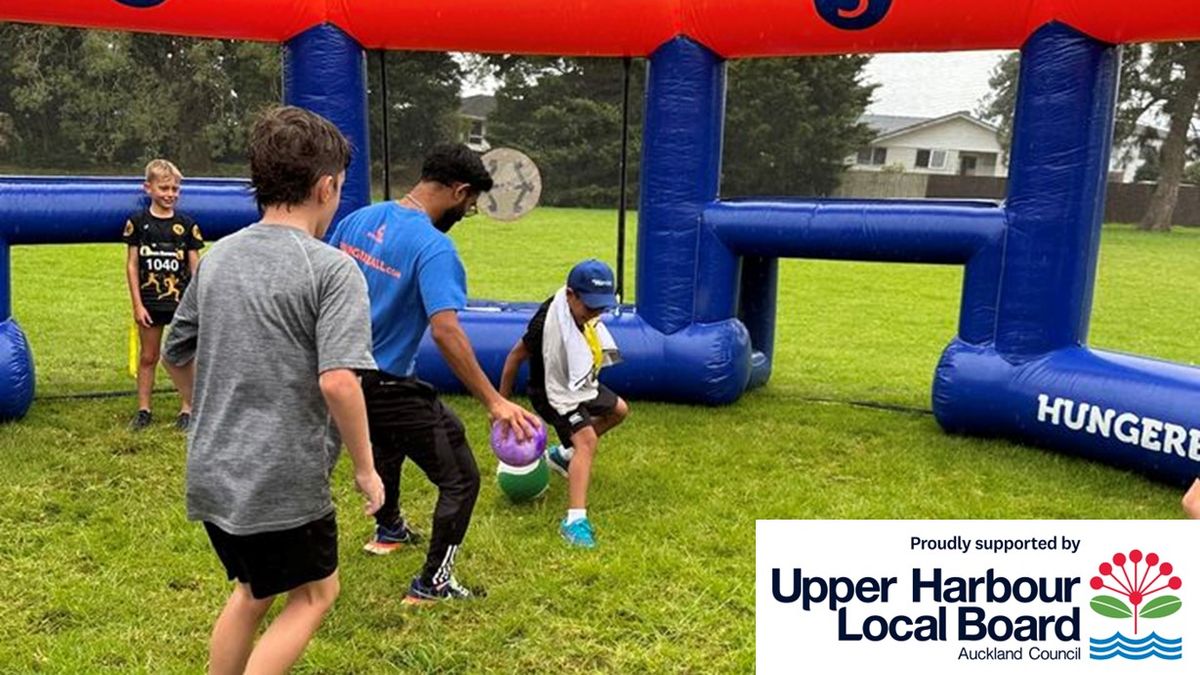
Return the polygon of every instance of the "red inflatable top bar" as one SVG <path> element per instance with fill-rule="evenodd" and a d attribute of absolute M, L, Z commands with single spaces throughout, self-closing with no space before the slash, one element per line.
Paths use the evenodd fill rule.
<path fill-rule="evenodd" d="M 327 20 L 326 0 L 164 0 L 151 7 L 128 6 L 150 4 L 153 0 L 138 1 L 130 0 L 128 5 L 118 0 L 0 0 L 0 21 L 10 21 L 90 28 L 147 32 L 204 37 L 280 42 Z"/>
<path fill-rule="evenodd" d="M 687 35 L 726 57 L 1018 48 L 1037 27 L 1056 20 L 1110 43 L 1200 39 L 1200 17 L 1195 0 L 1152 0 L 1144 4 L 1130 0 L 487 0 L 453 3 L 442 0 L 5 0 L 0 7 L 0 20 L 279 42 L 321 23 L 335 23 L 369 49 L 434 50 L 604 56 L 644 56 L 675 35 Z"/>

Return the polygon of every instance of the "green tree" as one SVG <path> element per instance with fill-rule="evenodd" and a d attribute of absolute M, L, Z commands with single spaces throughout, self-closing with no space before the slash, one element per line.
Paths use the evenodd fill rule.
<path fill-rule="evenodd" d="M 615 207 L 618 203 L 621 136 L 623 65 L 620 59 L 499 56 L 484 60 L 484 67 L 490 68 L 502 84 L 497 94 L 497 109 L 489 121 L 489 139 L 493 146 L 513 147 L 527 153 L 539 167 L 543 181 L 542 204 L 596 207 Z M 631 67 L 629 154 L 629 193 L 631 201 L 636 200 L 645 64 L 639 60 Z"/>
<path fill-rule="evenodd" d="M 727 196 L 757 194 L 829 195 L 836 187 L 844 158 L 869 139 L 868 130 L 856 122 L 868 103 L 872 87 L 859 83 L 866 56 L 739 60 L 728 65 L 728 88 L 721 193 Z M 497 111 L 489 123 L 492 144 L 514 146 L 530 154 L 542 169 L 545 203 L 584 206 L 611 206 L 617 203 L 619 180 L 622 66 L 618 59 L 494 57 L 486 60 L 501 83 Z M 631 70 L 630 123 L 630 198 L 636 200 L 645 74 L 644 62 L 636 62 Z"/>
<path fill-rule="evenodd" d="M 432 52 L 391 52 L 386 58 L 389 112 L 388 119 L 393 186 L 405 187 L 419 176 L 420 162 L 429 148 L 438 143 L 457 140 L 457 111 L 460 101 L 459 93 L 464 75 L 462 68 L 449 54 Z M 383 159 L 383 118 L 381 95 L 380 55 L 377 51 L 368 58 L 368 77 L 371 156 L 374 170 L 381 171 Z"/>
<path fill-rule="evenodd" d="M 1159 178 L 1150 204 L 1138 227 L 1143 230 L 1164 231 L 1170 230 L 1187 159 L 1190 131 L 1197 114 L 1197 105 L 1200 100 L 1200 43 L 1164 43 L 1151 46 L 1144 74 L 1140 85 L 1150 99 L 1163 102 L 1163 109 L 1169 120 L 1169 129 L 1159 153 Z"/>
<path fill-rule="evenodd" d="M 822 57 L 738 60 L 729 64 L 722 188 L 723 197 L 755 194 L 825 196 L 836 190 L 845 158 L 870 140 L 870 131 L 857 121 L 869 103 L 874 86 L 861 83 L 861 74 L 870 57 L 863 56 Z"/>
<path fill-rule="evenodd" d="M 1186 167 L 1183 177 L 1183 182 L 1192 185 L 1200 185 L 1200 162 L 1193 162 Z"/>
<path fill-rule="evenodd" d="M 218 163 L 242 162 L 246 120 L 263 106 L 279 100 L 280 64 L 278 47 L 255 43 L 7 24 L 0 26 L 0 104 L 12 119 L 16 137 L 22 140 L 13 157 L 28 167 L 85 170 L 90 166 L 132 168 L 154 156 L 172 157 L 187 173 L 206 173 Z"/>
<path fill-rule="evenodd" d="M 19 136 L 16 133 L 15 127 L 11 115 L 7 113 L 0 112 L 0 158 L 14 151 L 20 140 Z"/>
<path fill-rule="evenodd" d="M 1010 151 L 1019 72 L 1020 58 L 1019 52 L 1012 52 L 1000 58 L 992 70 L 989 80 L 990 91 L 979 103 L 976 110 L 976 116 L 997 126 L 1000 143 L 1006 156 Z"/>

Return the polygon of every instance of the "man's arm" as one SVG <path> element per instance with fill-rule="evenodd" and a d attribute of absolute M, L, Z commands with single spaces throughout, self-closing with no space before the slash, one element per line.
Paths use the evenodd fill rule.
<path fill-rule="evenodd" d="M 528 359 L 530 355 L 523 338 L 518 340 L 506 358 L 501 375 L 499 391 L 500 395 L 506 398 L 511 396 L 515 386 L 517 375 L 522 364 Z"/>
<path fill-rule="evenodd" d="M 1200 478 L 1196 478 L 1189 490 L 1185 494 L 1182 500 L 1182 505 L 1185 512 L 1189 518 L 1196 519 L 1200 519 Z"/>
<path fill-rule="evenodd" d="M 383 485 L 375 470 L 369 437 L 367 417 L 363 393 L 356 374 L 350 369 L 335 369 L 320 373 L 319 384 L 322 395 L 346 446 L 353 465 L 356 486 L 368 500 L 364 510 L 367 515 L 374 514 L 382 505 L 384 498 Z"/>
<path fill-rule="evenodd" d="M 456 310 L 446 310 L 435 313 L 430 319 L 431 336 L 452 371 L 474 397 L 485 406 L 493 420 L 502 421 L 510 427 L 519 440 L 524 441 L 531 437 L 534 429 L 541 424 L 537 417 L 520 406 L 509 401 L 496 390 L 479 365 L 469 340 L 458 319 Z"/>

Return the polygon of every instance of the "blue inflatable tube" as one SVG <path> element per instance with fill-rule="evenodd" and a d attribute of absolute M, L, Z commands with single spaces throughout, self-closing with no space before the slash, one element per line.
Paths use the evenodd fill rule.
<path fill-rule="evenodd" d="M 772 202 L 726 201 L 713 204 L 704 210 L 704 221 L 727 247 L 741 255 L 919 263 L 965 264 L 984 246 L 997 242 L 1005 230 L 1005 211 L 995 203 L 973 202 L 821 200 L 817 201 L 797 200 Z"/>
<path fill-rule="evenodd" d="M 602 381 L 623 397 L 717 405 L 734 402 L 744 391 L 750 379 L 751 361 L 750 337 L 745 327 L 736 318 L 710 324 L 692 324 L 680 331 L 666 336 L 654 328 L 628 306 L 618 313 L 605 315 L 603 320 L 620 347 L 624 362 L 602 370 Z M 472 302 L 472 307 L 459 313 L 459 318 L 471 341 L 481 366 L 493 382 L 498 382 L 507 354 L 522 335 L 536 308 L 537 304 Z M 427 332 L 420 345 L 417 360 L 417 375 L 445 392 L 463 392 L 463 387 L 445 363 Z M 518 390 L 523 390 L 525 377 L 523 373 L 518 381 Z"/>
<path fill-rule="evenodd" d="M 24 417 L 32 403 L 35 391 L 35 371 L 32 353 L 25 335 L 15 320 L 10 317 L 0 323 L 0 421 L 16 420 Z"/>
<path fill-rule="evenodd" d="M 1200 472 L 1200 369 L 1157 360 L 1078 347 L 1067 348 L 1016 363 L 1006 359 L 992 348 L 955 341 L 945 350 L 936 371 L 933 389 L 935 419 L 948 431 L 1017 439 L 1136 471 L 1164 482 L 1184 486 Z"/>
<path fill-rule="evenodd" d="M 711 204 L 704 210 L 704 222 L 727 248 L 751 261 L 782 257 L 966 265 L 958 335 L 967 342 L 980 343 L 990 340 L 994 332 L 997 289 L 1002 265 L 1008 214 L 1004 208 L 991 202 L 912 200 L 867 201 L 863 200 L 797 200 L 789 201 L 724 201 Z M 754 308 L 749 314 L 743 310 L 743 319 L 754 321 L 751 332 L 756 346 L 769 361 L 771 348 L 759 345 L 758 334 L 773 335 L 774 304 L 749 298 L 749 292 L 773 294 L 771 287 L 753 284 L 742 289 L 742 306 Z M 742 283 L 754 282 L 756 276 L 743 273 Z M 768 363 L 761 375 L 770 376 Z M 758 375 L 751 382 L 766 381 Z"/>
<path fill-rule="evenodd" d="M 47 244 L 119 242 L 124 221 L 131 213 L 147 204 L 142 178 L 20 177 L 1 177 L 0 182 L 0 238 L 9 244 Z M 258 220 L 259 214 L 250 191 L 248 180 L 187 178 L 183 184 L 178 207 L 196 219 L 206 239 L 218 239 Z"/>

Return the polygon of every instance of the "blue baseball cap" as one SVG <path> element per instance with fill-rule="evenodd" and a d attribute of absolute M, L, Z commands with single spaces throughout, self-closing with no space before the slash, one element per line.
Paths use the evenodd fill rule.
<path fill-rule="evenodd" d="M 615 281 L 612 269 L 605 263 L 596 259 L 588 259 L 577 264 L 572 268 L 568 276 L 567 285 L 583 302 L 590 309 L 603 310 L 613 308 L 618 304 L 615 294 Z"/>

